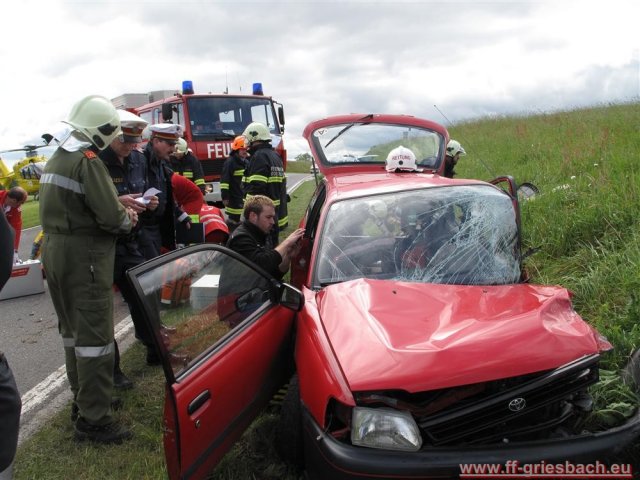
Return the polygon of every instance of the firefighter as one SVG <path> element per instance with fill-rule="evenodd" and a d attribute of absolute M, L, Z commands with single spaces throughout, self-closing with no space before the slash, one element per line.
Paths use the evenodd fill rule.
<path fill-rule="evenodd" d="M 204 176 L 202 166 L 199 161 L 188 147 L 186 140 L 183 138 L 178 138 L 175 151 L 170 157 L 170 165 L 174 172 L 190 180 L 199 188 L 203 195 L 206 193 Z"/>
<path fill-rule="evenodd" d="M 283 163 L 281 158 L 271 145 L 271 136 L 267 127 L 259 122 L 253 122 L 247 126 L 243 134 L 249 144 L 249 152 L 251 157 L 245 172 L 245 202 L 249 197 L 260 194 L 266 196 L 272 200 L 276 209 L 276 221 L 270 233 L 274 247 L 278 245 L 280 227 L 289 224 L 286 209 L 286 192 L 286 188 Z"/>
<path fill-rule="evenodd" d="M 107 98 L 94 95 L 83 98 L 74 105 L 66 122 L 73 128 L 46 164 L 40 183 L 40 215 L 45 236 L 42 251 L 42 258 L 50 293 L 57 315 L 64 348 L 67 375 L 79 415 L 75 423 L 75 437 L 77 441 L 87 440 L 99 443 L 120 443 L 133 435 L 112 415 L 114 351 L 113 300 L 112 281 L 117 236 L 128 233 L 137 222 L 137 214 L 133 210 L 125 208 L 118 200 L 116 190 L 103 163 L 97 156 L 97 152 L 106 148 L 120 132 L 120 121 L 115 108 Z"/>
<path fill-rule="evenodd" d="M 227 224 L 231 232 L 238 225 L 242 214 L 244 202 L 243 183 L 248 155 L 246 138 L 243 136 L 237 136 L 232 143 L 230 156 L 224 162 L 220 183 L 221 196 L 224 205 L 227 218 Z"/>
<path fill-rule="evenodd" d="M 144 151 L 147 163 L 148 181 L 148 187 L 153 187 L 161 192 L 157 194 L 159 203 L 151 216 L 142 216 L 141 220 L 142 228 L 140 238 L 141 251 L 147 260 L 157 257 L 165 250 L 172 250 L 176 249 L 175 228 L 175 220 L 189 224 L 192 218 L 177 207 L 173 198 L 171 179 L 173 172 L 168 164 L 170 155 L 174 152 L 176 144 L 182 133 L 181 125 L 164 123 L 150 126 L 151 137 Z"/>
<path fill-rule="evenodd" d="M 99 154 L 107 169 L 118 194 L 118 199 L 123 206 L 133 209 L 141 218 L 146 215 L 151 217 L 158 204 L 158 197 L 154 195 L 148 196 L 142 201 L 141 196 L 147 189 L 147 173 L 146 160 L 143 154 L 134 148 L 142 141 L 141 134 L 147 124 L 145 120 L 125 110 L 118 110 L 121 123 L 122 133 L 113 140 L 108 147 Z M 126 277 L 126 270 L 143 263 L 146 259 L 139 248 L 139 225 L 127 235 L 119 237 L 116 243 L 116 247 L 113 282 L 118 288 L 129 308 L 137 339 L 141 341 L 147 350 L 147 357 L 152 358 L 157 357 L 151 333 L 144 320 L 142 311 L 135 298 L 135 294 Z M 115 341 L 114 389 L 128 389 L 133 387 L 133 382 L 121 371 L 119 350 Z"/>
<path fill-rule="evenodd" d="M 445 167 L 444 176 L 448 178 L 453 178 L 456 173 L 454 169 L 458 161 L 461 156 L 466 156 L 466 152 L 459 142 L 453 139 L 448 142 L 446 149 L 445 162 Z"/>

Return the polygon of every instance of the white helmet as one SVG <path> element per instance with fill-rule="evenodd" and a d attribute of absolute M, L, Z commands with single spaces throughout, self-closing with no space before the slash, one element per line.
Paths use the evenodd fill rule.
<path fill-rule="evenodd" d="M 73 106 L 68 119 L 65 123 L 69 124 L 82 134 L 96 147 L 100 150 L 105 149 L 121 132 L 121 124 L 120 119 L 115 107 L 107 98 L 96 95 L 91 95 L 80 100 Z"/>
<path fill-rule="evenodd" d="M 415 171 L 417 170 L 415 154 L 409 149 L 403 146 L 399 146 L 390 151 L 386 159 L 386 171 L 392 172 L 397 170 L 408 171 Z"/>
<path fill-rule="evenodd" d="M 255 141 L 271 141 L 271 136 L 269 131 L 267 127 L 263 124 L 259 122 L 253 122 L 248 125 L 242 135 L 248 140 L 249 144 Z"/>
<path fill-rule="evenodd" d="M 459 142 L 455 140 L 450 140 L 447 145 L 446 151 L 446 155 L 453 157 L 457 154 L 458 154 L 459 152 L 460 156 L 465 156 L 466 152 Z"/>

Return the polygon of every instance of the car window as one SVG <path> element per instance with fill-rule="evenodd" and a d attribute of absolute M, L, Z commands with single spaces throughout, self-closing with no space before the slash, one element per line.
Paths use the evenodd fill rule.
<path fill-rule="evenodd" d="M 219 345 L 257 311 L 271 304 L 269 280 L 240 261 L 219 251 L 203 250 L 175 259 L 140 275 L 138 280 L 144 293 L 145 305 L 156 331 L 160 333 L 164 345 L 168 351 L 175 378 L 193 365 L 207 352 Z"/>
<path fill-rule="evenodd" d="M 425 283 L 488 285 L 515 283 L 520 277 L 520 257 L 516 213 L 510 197 L 498 189 L 488 185 L 474 185 L 423 189 L 340 201 L 332 204 L 322 228 L 320 248 L 314 272 L 314 285 L 320 286 L 357 278 L 378 278 Z"/>
<path fill-rule="evenodd" d="M 312 138 L 316 149 L 320 154 L 320 162 L 330 165 L 376 164 L 383 166 L 390 151 L 401 145 L 411 150 L 416 157 L 416 164 L 422 168 L 432 169 L 438 166 L 444 140 L 440 134 L 434 131 L 414 126 L 376 123 L 355 123 L 344 125 L 336 125 L 315 130 Z"/>

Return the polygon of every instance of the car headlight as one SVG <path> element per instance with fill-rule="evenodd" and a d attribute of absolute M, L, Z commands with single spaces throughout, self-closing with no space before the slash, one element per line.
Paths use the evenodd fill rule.
<path fill-rule="evenodd" d="M 360 407 L 354 407 L 352 415 L 351 442 L 356 445 L 374 448 L 405 451 L 416 451 L 420 449 L 422 441 L 418 427 L 410 413 L 384 408 L 375 409 Z"/>

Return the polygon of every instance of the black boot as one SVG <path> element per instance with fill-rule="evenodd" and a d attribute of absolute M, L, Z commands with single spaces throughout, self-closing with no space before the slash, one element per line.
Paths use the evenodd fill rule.
<path fill-rule="evenodd" d="M 80 416 L 75 423 L 75 441 L 90 441 L 103 444 L 119 444 L 128 439 L 132 438 L 132 433 L 128 430 L 119 422 L 115 421 L 105 425 L 93 425 L 88 423 Z"/>
<path fill-rule="evenodd" d="M 114 338 L 114 364 L 113 381 L 113 385 L 114 389 L 123 390 L 131 389 L 134 385 L 132 381 L 123 373 L 120 367 L 120 359 L 119 348 L 117 343 Z"/>

